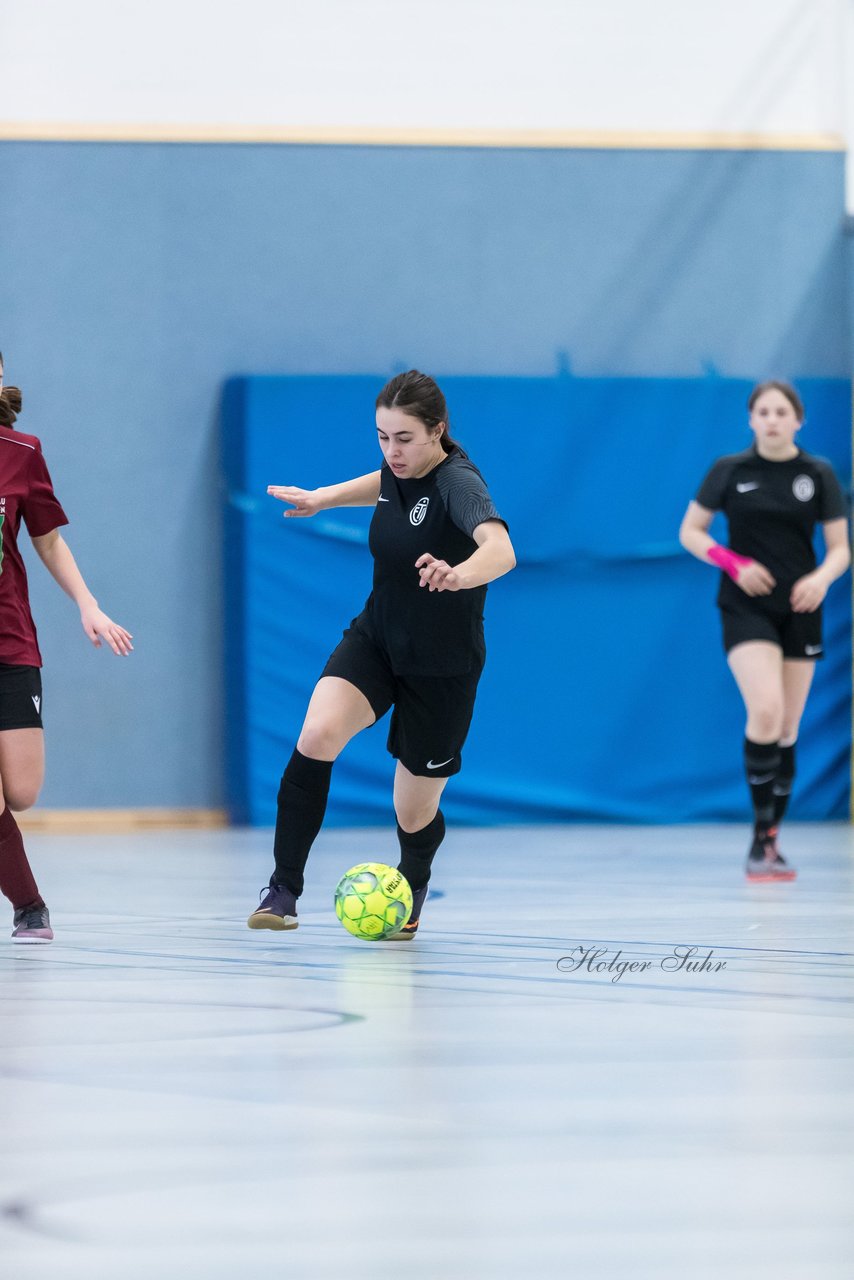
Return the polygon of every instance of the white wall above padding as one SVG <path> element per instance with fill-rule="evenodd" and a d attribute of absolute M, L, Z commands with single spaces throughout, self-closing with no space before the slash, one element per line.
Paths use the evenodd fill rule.
<path fill-rule="evenodd" d="M 0 121 L 10 124 L 233 125 L 291 128 L 531 129 L 641 131 L 724 131 L 792 134 L 845 132 L 843 32 L 851 0 L 530 0 L 250 0 L 224 5 L 202 0 L 153 0 L 132 7 L 105 0 L 4 0 L 0 20 Z"/>

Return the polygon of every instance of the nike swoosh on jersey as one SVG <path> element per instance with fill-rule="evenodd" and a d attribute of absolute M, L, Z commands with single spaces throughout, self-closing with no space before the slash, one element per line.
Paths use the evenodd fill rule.
<path fill-rule="evenodd" d="M 378 502 L 389 502 L 390 500 L 384 497 L 380 496 L 378 499 Z"/>
<path fill-rule="evenodd" d="M 759 488 L 759 482 L 749 482 L 747 483 L 737 483 L 736 488 L 739 493 L 745 493 Z"/>
<path fill-rule="evenodd" d="M 435 769 L 440 768 L 446 765 L 452 761 L 455 757 L 452 757 L 447 760 L 443 762 L 437 763 L 431 762 L 433 761 L 428 762 L 426 767 L 429 769 Z"/>

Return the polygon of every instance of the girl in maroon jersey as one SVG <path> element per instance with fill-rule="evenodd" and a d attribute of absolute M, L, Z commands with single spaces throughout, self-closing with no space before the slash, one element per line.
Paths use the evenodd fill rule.
<path fill-rule="evenodd" d="M 55 495 L 38 439 L 12 429 L 22 405 L 19 389 L 3 386 L 3 359 L 0 353 L 0 892 L 13 903 L 14 915 L 13 941 L 20 943 L 47 943 L 53 939 L 48 910 L 37 888 L 13 813 L 34 805 L 44 778 L 44 747 L 41 711 L 41 657 L 29 604 L 26 572 L 17 541 L 22 517 L 38 555 L 58 584 L 78 605 L 84 631 L 97 648 L 105 641 L 117 655 L 126 655 L 132 650 L 131 635 L 100 610 L 58 529 L 69 522 Z"/>

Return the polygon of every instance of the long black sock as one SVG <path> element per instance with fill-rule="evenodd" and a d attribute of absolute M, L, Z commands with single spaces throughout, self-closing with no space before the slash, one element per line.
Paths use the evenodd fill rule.
<path fill-rule="evenodd" d="M 774 827 L 780 824 L 786 811 L 796 770 L 795 743 L 779 746 L 780 762 L 773 787 L 774 810 L 773 821 Z"/>
<path fill-rule="evenodd" d="M 278 806 L 274 845 L 275 870 L 273 879 L 299 897 L 304 888 L 304 870 L 311 847 L 321 827 L 326 809 L 333 762 L 316 760 L 303 756 L 296 748 L 283 774 L 278 794 Z"/>
<path fill-rule="evenodd" d="M 753 803 L 755 824 L 757 831 L 764 831 L 773 826 L 775 808 L 773 788 L 780 764 L 780 749 L 778 743 L 759 744 L 745 737 L 744 744 L 744 755 L 745 767 Z"/>
<path fill-rule="evenodd" d="M 397 830 L 401 852 L 401 858 L 398 866 L 414 892 L 426 886 L 430 878 L 432 861 L 445 835 L 445 822 L 440 809 L 432 821 L 419 831 L 410 833 L 403 831 L 398 823 Z"/>

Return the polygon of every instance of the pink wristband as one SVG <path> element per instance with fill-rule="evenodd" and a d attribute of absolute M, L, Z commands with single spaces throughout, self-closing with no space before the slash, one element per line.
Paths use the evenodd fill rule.
<path fill-rule="evenodd" d="M 753 563 L 751 558 L 743 556 L 717 544 L 712 544 L 707 553 L 708 560 L 723 570 L 733 581 L 737 581 L 739 570 L 745 566 Z"/>

